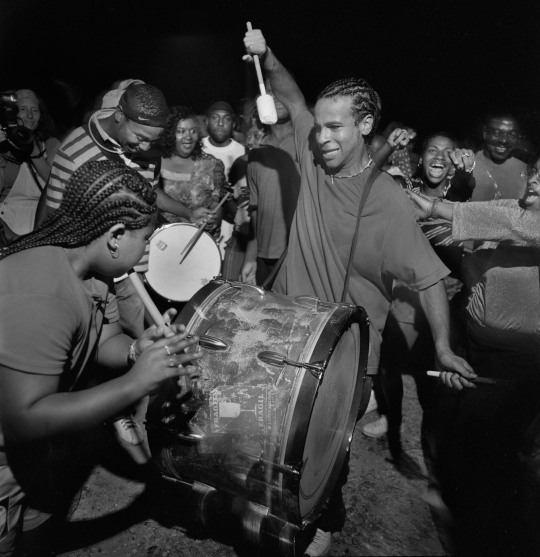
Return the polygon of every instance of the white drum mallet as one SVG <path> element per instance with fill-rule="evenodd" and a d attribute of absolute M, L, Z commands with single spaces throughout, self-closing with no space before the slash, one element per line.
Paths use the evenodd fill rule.
<path fill-rule="evenodd" d="M 260 95 L 256 100 L 256 102 L 259 118 L 263 124 L 274 125 L 277 121 L 277 115 L 273 97 L 266 92 L 258 55 L 252 55 L 256 70 L 260 91 Z M 247 22 L 247 26 L 248 32 L 252 30 L 251 22 Z"/>

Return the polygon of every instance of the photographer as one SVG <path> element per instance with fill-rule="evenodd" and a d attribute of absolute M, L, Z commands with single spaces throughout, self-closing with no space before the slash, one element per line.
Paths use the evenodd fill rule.
<path fill-rule="evenodd" d="M 22 235 L 32 231 L 36 209 L 41 193 L 47 181 L 54 156 L 59 145 L 58 139 L 52 137 L 53 125 L 44 105 L 33 91 L 26 89 L 16 91 L 16 105 L 3 104 L 0 108 L 4 120 L 0 129 L 0 247 L 5 247 Z M 21 133 L 20 126 L 32 133 Z M 10 133 L 15 129 L 15 133 Z"/>

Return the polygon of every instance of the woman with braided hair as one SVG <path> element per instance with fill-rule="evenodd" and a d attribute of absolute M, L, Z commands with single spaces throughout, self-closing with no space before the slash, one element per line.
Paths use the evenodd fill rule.
<path fill-rule="evenodd" d="M 196 369 L 191 363 L 201 356 L 197 353 L 185 354 L 183 350 L 197 343 L 197 338 L 188 338 L 182 326 L 148 328 L 136 341 L 121 332 L 115 298 L 110 289 L 113 277 L 121 276 L 139 261 L 155 223 L 156 213 L 155 196 L 149 183 L 135 171 L 121 164 L 109 160 L 89 162 L 81 166 L 69 180 L 60 208 L 38 229 L 22 237 L 1 252 L 0 269 L 0 479 L 0 555 L 11 555 L 21 528 L 29 538 L 28 532 L 47 522 L 52 513 L 51 497 L 42 497 L 44 464 L 49 441 L 95 427 L 157 388 L 167 378 L 193 374 Z M 79 390 L 85 370 L 92 361 L 123 374 L 99 385 Z M 48 555 L 41 540 L 35 554 Z"/>

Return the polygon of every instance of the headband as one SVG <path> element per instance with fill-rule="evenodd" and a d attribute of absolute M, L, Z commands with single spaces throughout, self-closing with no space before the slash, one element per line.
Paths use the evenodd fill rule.
<path fill-rule="evenodd" d="M 137 110 L 130 107 L 123 95 L 120 99 L 118 106 L 127 118 L 133 121 L 147 126 L 165 128 L 168 122 L 168 114 L 152 115 L 144 114 Z"/>

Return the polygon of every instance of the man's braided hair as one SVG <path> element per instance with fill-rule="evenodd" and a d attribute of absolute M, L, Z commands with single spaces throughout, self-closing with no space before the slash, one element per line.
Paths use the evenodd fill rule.
<path fill-rule="evenodd" d="M 373 126 L 371 132 L 366 136 L 369 140 L 375 133 L 381 117 L 381 101 L 378 94 L 365 80 L 358 78 L 346 78 L 334 82 L 329 85 L 318 95 L 317 100 L 324 98 L 331 98 L 339 96 L 347 97 L 351 97 L 352 101 L 351 111 L 355 125 L 359 124 L 365 116 L 370 115 L 373 117 Z"/>
<path fill-rule="evenodd" d="M 116 224 L 122 224 L 129 230 L 142 229 L 151 223 L 153 215 L 157 210 L 155 202 L 156 196 L 149 182 L 134 170 L 114 161 L 89 161 L 77 169 L 68 181 L 60 207 L 36 230 L 22 237 L 1 251 L 0 258 L 31 248 L 43 246 L 56 246 L 72 248 L 88 245 Z"/>

